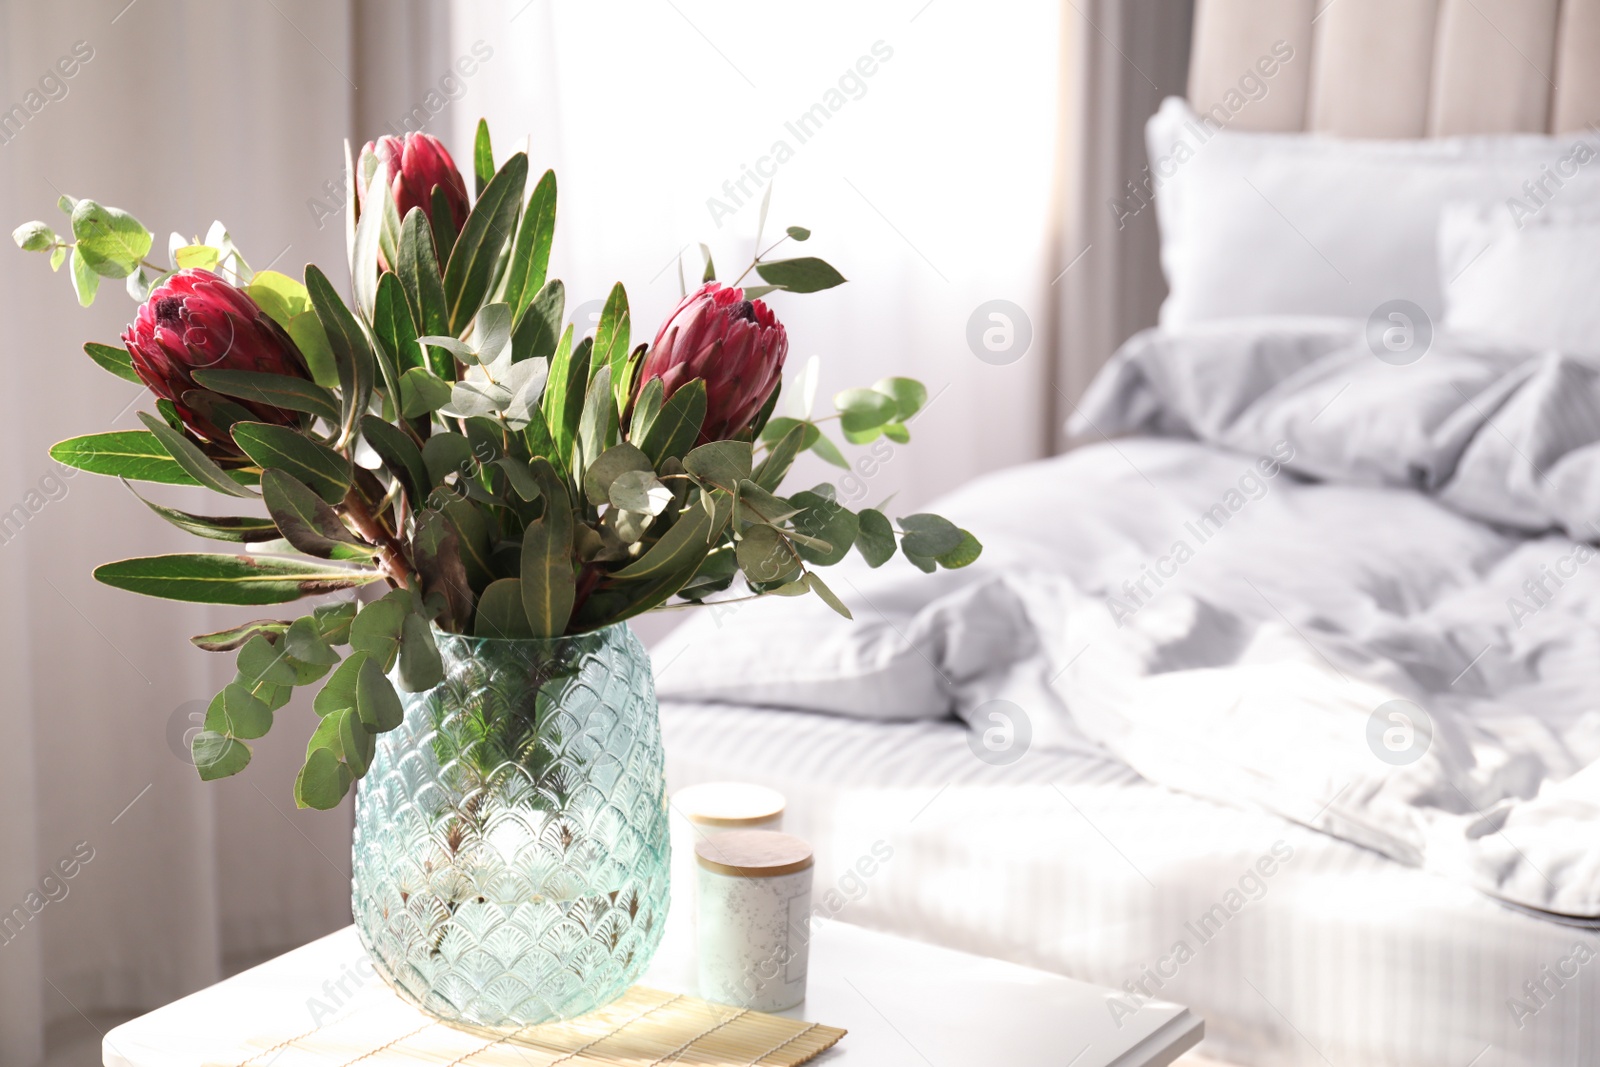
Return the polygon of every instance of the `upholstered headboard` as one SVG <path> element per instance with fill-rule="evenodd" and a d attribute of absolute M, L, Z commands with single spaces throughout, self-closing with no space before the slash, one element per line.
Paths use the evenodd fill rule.
<path fill-rule="evenodd" d="M 1197 0 L 1188 90 L 1191 104 L 1201 112 L 1243 92 L 1250 95 L 1249 107 L 1233 107 L 1230 125 L 1237 129 L 1324 132 L 1340 136 L 1406 138 L 1481 133 L 1577 131 L 1600 121 L 1600 0 Z M 1280 40 L 1293 49 L 1292 58 L 1279 63 L 1272 49 Z"/>

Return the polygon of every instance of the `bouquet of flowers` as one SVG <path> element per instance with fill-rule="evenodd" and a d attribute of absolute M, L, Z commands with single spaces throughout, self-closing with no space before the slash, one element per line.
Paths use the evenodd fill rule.
<path fill-rule="evenodd" d="M 827 290 L 845 279 L 818 257 L 769 258 L 776 248 L 811 236 L 797 225 L 757 254 L 731 287 L 719 283 L 707 252 L 702 286 L 685 296 L 648 343 L 633 344 L 627 295 L 615 285 L 591 334 L 565 325 L 565 287 L 547 275 L 557 203 L 553 171 L 527 190 L 528 158 L 519 152 L 495 167 L 487 125 L 479 123 L 473 157 L 474 196 L 443 144 L 422 133 L 368 143 L 347 165 L 348 303 L 315 264 L 298 280 L 273 270 L 253 271 L 220 223 L 202 240 L 173 235 L 166 268 L 149 261 L 153 234 L 129 213 L 86 199 L 61 198 L 71 237 L 33 221 L 14 231 L 17 245 L 67 267 L 81 304 L 91 304 L 102 278 L 122 278 L 140 306 L 119 347 L 90 342 L 84 351 L 104 369 L 151 391 L 155 410 L 138 414 L 144 428 L 88 434 L 57 443 L 50 455 L 73 467 L 134 482 L 207 487 L 250 514 L 194 514 L 145 499 L 154 514 L 192 535 L 237 546 L 231 553 L 187 553 L 117 560 L 94 571 L 105 584 L 167 599 L 246 606 L 325 598 L 298 618 L 265 618 L 191 639 L 203 650 L 234 653 L 237 675 L 213 700 L 191 748 L 202 779 L 239 773 L 296 686 L 316 686 L 317 724 L 294 788 L 298 805 L 330 809 L 367 770 L 376 735 L 399 725 L 402 711 L 396 687 L 422 693 L 443 680 L 435 631 L 507 638 L 549 638 L 595 630 L 673 602 L 704 603 L 742 579 L 749 596 L 813 594 L 849 617 L 818 572 L 855 549 L 875 568 L 899 551 L 924 571 L 970 565 L 982 549 L 972 534 L 931 513 L 891 518 L 880 508 L 850 511 L 827 483 L 793 493 L 780 487 L 801 451 L 847 466 L 822 424 L 836 419 L 846 442 L 909 441 L 907 423 L 927 400 L 922 384 L 902 377 L 839 393 L 830 416 L 773 417 L 789 343 L 764 296 Z M 381 595 L 326 599 L 325 594 L 386 583 Z"/>

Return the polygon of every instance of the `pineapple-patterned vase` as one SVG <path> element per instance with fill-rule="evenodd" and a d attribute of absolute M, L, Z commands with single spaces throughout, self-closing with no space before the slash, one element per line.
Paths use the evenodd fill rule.
<path fill-rule="evenodd" d="M 438 634 L 446 680 L 429 692 L 404 695 L 404 723 L 377 739 L 375 758 L 359 787 L 353 851 L 353 909 L 359 934 L 377 969 L 396 991 L 423 1010 L 448 1021 L 505 1030 L 570 1017 L 602 1006 L 622 994 L 646 966 L 660 939 L 668 905 L 669 845 L 658 712 L 648 654 L 630 628 L 619 623 L 597 632 L 546 640 L 502 640 Z"/>

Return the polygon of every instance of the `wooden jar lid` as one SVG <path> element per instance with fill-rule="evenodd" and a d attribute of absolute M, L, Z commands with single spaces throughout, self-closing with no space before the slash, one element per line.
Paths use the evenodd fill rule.
<path fill-rule="evenodd" d="M 749 829 L 773 822 L 781 817 L 785 808 L 785 798 L 778 791 L 759 785 L 735 782 L 712 782 L 688 786 L 673 793 L 672 807 L 690 822 L 707 827 L 725 829 Z"/>
<path fill-rule="evenodd" d="M 735 830 L 714 834 L 697 842 L 695 848 L 697 861 L 701 867 L 719 874 L 741 877 L 773 877 L 795 873 L 813 867 L 814 861 L 813 850 L 807 842 L 797 837 L 779 832 L 759 830 Z"/>

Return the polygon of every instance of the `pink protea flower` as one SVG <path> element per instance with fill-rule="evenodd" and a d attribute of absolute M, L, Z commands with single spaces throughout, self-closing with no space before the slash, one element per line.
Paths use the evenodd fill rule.
<path fill-rule="evenodd" d="M 442 189 L 451 213 L 452 231 L 459 234 L 470 210 L 466 185 L 451 155 L 438 139 L 424 133 L 412 132 L 401 137 L 385 136 L 364 146 L 363 153 L 372 152 L 387 166 L 388 180 L 398 213 L 402 220 L 413 207 L 420 207 L 431 222 L 433 218 L 432 190 L 436 187 Z M 364 199 L 365 191 L 357 181 L 358 197 Z"/>
<path fill-rule="evenodd" d="M 284 329 L 266 315 L 247 294 L 208 270 L 186 269 L 177 272 L 153 290 L 122 337 L 136 372 L 156 396 L 172 401 L 186 425 L 201 438 L 232 448 L 229 436 L 185 402 L 185 393 L 199 387 L 192 375 L 193 370 L 209 368 L 252 371 L 304 378 L 310 377 L 303 357 Z M 260 420 L 283 425 L 297 425 L 303 417 L 293 412 L 246 400 L 233 400 Z"/>
<path fill-rule="evenodd" d="M 700 439 L 710 441 L 734 438 L 747 428 L 779 382 L 788 348 L 785 328 L 761 300 L 747 300 L 741 288 L 725 288 L 714 280 L 685 297 L 662 324 L 646 357 L 634 393 L 652 379 L 660 378 L 667 397 L 696 377 L 706 382 L 708 404 Z"/>

